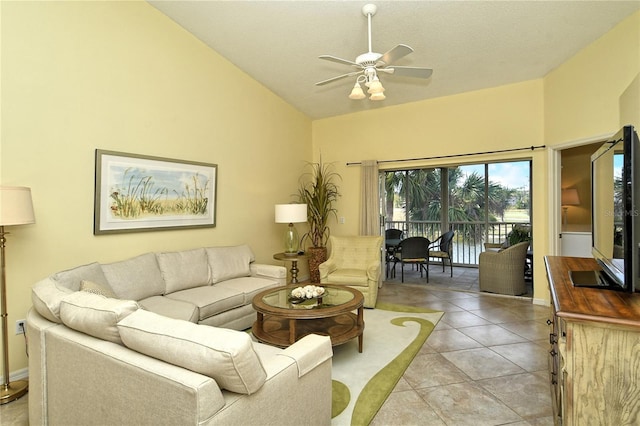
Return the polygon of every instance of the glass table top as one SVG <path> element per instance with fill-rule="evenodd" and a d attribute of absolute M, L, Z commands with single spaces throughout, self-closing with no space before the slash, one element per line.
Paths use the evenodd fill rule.
<path fill-rule="evenodd" d="M 271 307 L 285 309 L 325 309 L 341 305 L 349 302 L 353 300 L 355 296 L 354 292 L 350 289 L 339 286 L 329 286 L 319 285 L 325 288 L 325 291 L 321 298 L 307 299 L 300 302 L 291 296 L 291 291 L 300 286 L 289 286 L 277 288 L 266 294 L 262 298 L 262 302 Z"/>

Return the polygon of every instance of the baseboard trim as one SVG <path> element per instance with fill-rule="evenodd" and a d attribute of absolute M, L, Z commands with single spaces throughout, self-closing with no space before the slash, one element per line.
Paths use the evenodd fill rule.
<path fill-rule="evenodd" d="M 23 380 L 28 379 L 28 368 L 23 368 L 23 369 L 16 371 L 12 372 L 11 371 L 9 376 L 10 382 L 19 380 Z M 4 377 L 0 375 L 0 382 L 1 380 L 4 384 Z"/>
<path fill-rule="evenodd" d="M 532 303 L 538 305 L 545 306 L 549 306 L 549 301 L 544 299 L 533 298 Z"/>

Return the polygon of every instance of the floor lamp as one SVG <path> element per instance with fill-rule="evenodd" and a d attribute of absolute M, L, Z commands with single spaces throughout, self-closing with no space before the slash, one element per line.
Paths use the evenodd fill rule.
<path fill-rule="evenodd" d="M 3 381 L 0 387 L 0 404 L 6 404 L 23 396 L 28 391 L 28 381 L 22 379 L 10 383 L 9 379 L 8 338 L 7 315 L 6 280 L 5 267 L 5 251 L 6 233 L 3 227 L 16 225 L 31 224 L 35 222 L 30 189 L 25 187 L 18 187 L 0 186 L 0 280 L 1 313 L 2 325 L 3 369 Z"/>

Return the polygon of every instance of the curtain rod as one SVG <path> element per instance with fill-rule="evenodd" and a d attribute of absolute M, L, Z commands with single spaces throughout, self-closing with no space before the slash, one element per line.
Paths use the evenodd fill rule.
<path fill-rule="evenodd" d="M 460 154 L 456 154 L 440 156 L 427 157 L 415 158 L 403 159 L 387 160 L 383 160 L 377 161 L 378 164 L 385 163 L 404 162 L 413 161 L 428 160 L 469 156 L 501 153 L 518 151 L 527 150 L 532 150 L 542 148 L 546 148 L 545 144 L 538 146 L 534 146 L 501 150 L 489 151 L 472 153 Z M 349 162 L 345 164 L 348 166 L 355 165 L 361 165 L 361 162 Z"/>

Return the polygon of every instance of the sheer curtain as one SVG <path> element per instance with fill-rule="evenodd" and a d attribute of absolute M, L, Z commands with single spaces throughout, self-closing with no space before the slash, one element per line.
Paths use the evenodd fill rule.
<path fill-rule="evenodd" d="M 361 161 L 361 188 L 360 211 L 360 235 L 371 235 L 375 236 L 380 235 L 380 215 L 378 177 L 378 163 L 374 160 Z M 382 250 L 380 255 L 381 263 L 381 268 L 384 264 L 384 255 Z M 378 287 L 382 287 L 382 274 L 381 272 Z"/>

